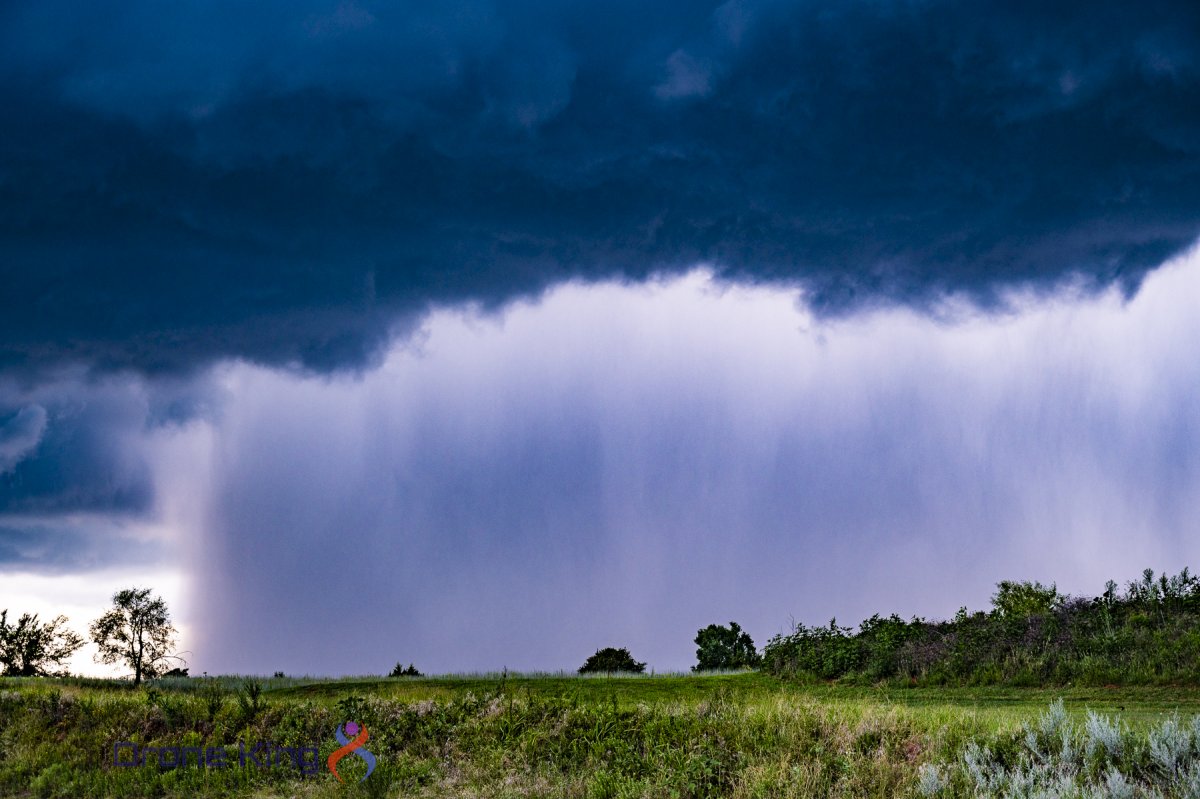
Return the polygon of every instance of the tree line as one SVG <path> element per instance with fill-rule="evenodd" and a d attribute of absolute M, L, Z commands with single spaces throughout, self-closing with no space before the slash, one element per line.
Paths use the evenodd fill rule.
<path fill-rule="evenodd" d="M 1175 575 L 1158 575 L 1149 569 L 1122 590 L 1111 579 L 1097 597 L 1074 597 L 1037 582 L 999 582 L 989 611 L 968 612 L 965 606 L 949 621 L 874 615 L 855 628 L 839 626 L 835 618 L 826 626 L 795 625 L 790 633 L 774 636 L 759 653 L 749 635 L 736 623 L 710 625 L 696 632 L 696 671 L 757 668 L 778 676 L 866 683 L 888 682 L 911 685 L 979 684 L 1036 685 L 1063 684 L 1200 683 L 1200 580 L 1186 569 Z M 165 602 L 148 589 L 132 588 L 114 593 L 112 606 L 89 626 L 89 639 L 98 646 L 96 662 L 126 665 L 132 672 L 135 686 L 148 678 L 188 672 L 167 667 L 181 659 L 175 653 L 175 631 Z M 66 661 L 86 643 L 60 615 L 46 622 L 28 613 L 11 623 L 6 610 L 0 611 L 0 676 L 64 676 Z M 636 660 L 627 648 L 604 647 L 585 660 L 578 673 L 643 673 L 647 664 Z M 422 677 L 414 665 L 397 664 L 390 676 Z"/>
<path fill-rule="evenodd" d="M 112 598 L 112 606 L 90 624 L 89 637 L 99 650 L 94 659 L 99 663 L 124 665 L 132 671 L 135 685 L 166 672 L 168 664 L 182 660 L 175 653 L 175 630 L 166 604 L 161 597 L 152 596 L 150 589 L 130 588 L 116 592 Z M 0 611 L 0 676 L 65 676 L 67 660 L 87 642 L 67 627 L 68 619 L 62 615 L 41 623 L 37 614 L 23 614 L 14 622 L 10 622 L 7 609 Z"/>
<path fill-rule="evenodd" d="M 964 607 L 949 621 L 873 616 L 854 629 L 838 625 L 835 619 L 825 626 L 796 626 L 790 634 L 774 636 L 763 649 L 762 669 L 775 675 L 851 682 L 935 685 L 1004 684 L 1008 685 L 1200 683 L 1200 581 L 1186 569 L 1176 575 L 1156 575 L 1149 569 L 1122 589 L 1111 579 L 1096 598 L 1071 596 L 1037 582 L 1000 582 L 989 610 L 970 613 Z"/>

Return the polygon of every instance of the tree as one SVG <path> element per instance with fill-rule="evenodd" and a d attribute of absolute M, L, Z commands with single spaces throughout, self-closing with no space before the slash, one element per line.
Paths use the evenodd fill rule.
<path fill-rule="evenodd" d="M 698 662 L 693 671 L 720 669 L 752 668 L 759 665 L 760 659 L 752 639 L 737 623 L 731 621 L 728 627 L 712 624 L 700 630 L 694 640 L 698 647 L 696 654 Z"/>
<path fill-rule="evenodd" d="M 91 638 L 100 650 L 95 660 L 106 664 L 121 663 L 134 670 L 134 685 L 139 685 L 144 677 L 154 677 L 160 673 L 165 662 L 169 660 L 183 660 L 173 654 L 175 629 L 171 622 L 168 609 L 161 597 L 151 597 L 150 589 L 130 588 L 116 592 L 113 597 L 113 607 L 92 623 L 90 628 Z"/>
<path fill-rule="evenodd" d="M 44 624 L 39 623 L 37 615 L 23 614 L 14 626 L 7 621 L 7 610 L 2 610 L 0 617 L 0 673 L 9 676 L 46 676 L 66 671 L 51 672 L 51 667 L 58 667 L 85 643 L 83 639 L 71 630 L 65 628 L 67 618 L 61 615 Z"/>
<path fill-rule="evenodd" d="M 646 665 L 644 662 L 637 662 L 626 648 L 619 648 L 608 647 L 599 650 L 586 660 L 585 664 L 578 669 L 578 673 L 610 673 L 617 672 L 644 673 Z"/>
<path fill-rule="evenodd" d="M 388 676 L 391 677 L 420 677 L 424 675 L 410 663 L 406 669 L 401 662 L 397 662 L 395 666 Z"/>

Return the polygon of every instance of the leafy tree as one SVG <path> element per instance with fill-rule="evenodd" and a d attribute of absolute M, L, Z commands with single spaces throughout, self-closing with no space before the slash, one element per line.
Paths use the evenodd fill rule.
<path fill-rule="evenodd" d="M 728 627 L 712 624 L 698 631 L 694 641 L 698 647 L 696 654 L 698 662 L 693 671 L 755 667 L 759 664 L 760 659 L 752 639 L 737 623 L 731 621 Z"/>
<path fill-rule="evenodd" d="M 1058 594 L 1055 584 L 1047 587 L 1038 582 L 1028 582 L 1001 581 L 997 586 L 997 592 L 992 598 L 993 607 L 998 615 L 1010 618 L 1021 618 L 1033 615 L 1044 615 L 1049 613 L 1055 608 L 1062 597 Z"/>
<path fill-rule="evenodd" d="M 402 677 L 404 676 L 419 677 L 423 676 L 421 672 L 416 669 L 414 665 L 410 663 L 407 668 L 403 667 L 402 663 L 398 662 L 388 676 L 393 677 Z"/>
<path fill-rule="evenodd" d="M 578 669 L 578 673 L 608 673 L 619 672 L 644 673 L 646 665 L 644 662 L 637 662 L 626 648 L 618 648 L 608 647 L 599 650 L 587 659 L 583 666 Z"/>
<path fill-rule="evenodd" d="M 0 673 L 9 676 L 45 676 L 66 671 L 53 672 L 50 667 L 58 667 L 84 644 L 84 640 L 74 632 L 65 628 L 67 617 L 61 615 L 44 624 L 38 622 L 38 615 L 23 614 L 14 626 L 7 621 L 7 610 L 2 610 L 0 617 Z"/>
<path fill-rule="evenodd" d="M 105 664 L 122 663 L 134 671 L 134 685 L 140 684 L 144 678 L 158 676 L 167 660 L 183 660 L 173 654 L 176 630 L 172 624 L 167 606 L 161 597 L 151 597 L 150 589 L 130 588 L 116 592 L 113 597 L 113 607 L 90 625 L 91 638 L 100 650 L 96 660 Z"/>

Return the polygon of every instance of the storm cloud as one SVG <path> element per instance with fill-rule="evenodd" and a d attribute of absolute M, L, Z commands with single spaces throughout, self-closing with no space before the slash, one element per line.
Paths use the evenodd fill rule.
<path fill-rule="evenodd" d="M 170 483 L 154 459 L 156 439 L 172 435 L 183 424 L 212 418 L 218 398 L 206 375 L 186 382 L 164 378 L 146 380 L 121 374 L 88 380 L 79 370 L 68 370 L 35 385 L 0 378 L 0 437 L 0 573 L 80 574 L 106 567 L 125 567 L 172 560 L 171 535 L 160 527 L 165 511 L 157 490 Z"/>
<path fill-rule="evenodd" d="M 15 572 L 39 574 L 79 574 L 117 565 L 124 567 L 137 567 L 156 563 L 169 558 L 162 542 L 137 535 L 104 518 L 91 517 L 85 520 L 75 519 L 68 523 L 49 524 L 39 521 L 20 526 L 0 525 L 0 574 Z"/>
<path fill-rule="evenodd" d="M 0 606 L 97 606 L 131 579 L 168 585 L 198 670 L 378 672 L 402 658 L 428 670 L 574 667 L 598 645 L 627 645 L 658 669 L 687 666 L 695 628 L 736 617 L 760 641 L 797 620 L 852 622 L 876 610 L 949 615 L 963 602 L 982 607 L 996 579 L 1036 577 L 1082 593 L 1142 567 L 1194 567 L 1200 507 L 1200 375 L 1194 353 L 1200 224 L 1200 6 L 1184 2 L 952 3 L 948 2 L 448 3 L 134 1 L 114 6 L 47 0 L 0 5 Z"/>
<path fill-rule="evenodd" d="M 339 3 L 128 3 L 112 9 L 68 2 L 6 3 L 0 11 L 0 280 L 0 362 L 27 373 L 76 362 L 94 368 L 180 373 L 230 357 L 326 372 L 376 365 L 393 336 L 408 334 L 429 309 L 468 302 L 492 308 L 570 280 L 638 280 L 708 264 L 721 280 L 791 286 L 820 315 L 898 303 L 926 309 L 951 293 L 993 309 L 1010 286 L 1135 290 L 1145 274 L 1200 233 L 1200 13 L 1192 3 L 785 3 L 733 0 L 723 4 L 377 4 L 345 0 Z"/>

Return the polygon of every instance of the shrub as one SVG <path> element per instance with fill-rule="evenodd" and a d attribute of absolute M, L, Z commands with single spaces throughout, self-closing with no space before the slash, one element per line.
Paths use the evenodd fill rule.
<path fill-rule="evenodd" d="M 1039 582 L 1025 582 L 1002 581 L 997 585 L 997 592 L 992 598 L 994 612 L 1001 616 L 1012 618 L 1022 618 L 1034 615 L 1049 614 L 1061 598 L 1054 584 L 1049 587 L 1044 586 Z"/>
<path fill-rule="evenodd" d="M 618 672 L 641 673 L 645 671 L 646 663 L 635 661 L 627 648 L 618 648 L 608 647 L 599 650 L 587 659 L 583 665 L 578 669 L 578 673 L 611 673 Z"/>
<path fill-rule="evenodd" d="M 967 743 L 956 762 L 922 766 L 916 786 L 922 796 L 1046 797 L 1109 797 L 1120 799 L 1139 797 L 1195 797 L 1200 786 L 1200 734 L 1200 716 L 1185 724 L 1177 717 L 1170 717 L 1144 735 L 1134 735 L 1127 726 L 1089 712 L 1082 729 L 1070 721 L 1060 699 L 1034 724 L 1025 724 L 1020 732 L 1008 740 L 999 739 L 990 746 L 973 740 Z"/>
<path fill-rule="evenodd" d="M 244 717 L 247 721 L 255 718 L 265 705 L 265 701 L 262 695 L 264 687 L 260 681 L 247 677 L 242 680 L 238 687 L 237 694 L 237 701 Z"/>
<path fill-rule="evenodd" d="M 200 688 L 198 692 L 206 710 L 208 722 L 212 722 L 223 707 L 228 692 L 217 679 L 205 677 L 201 681 Z"/>

